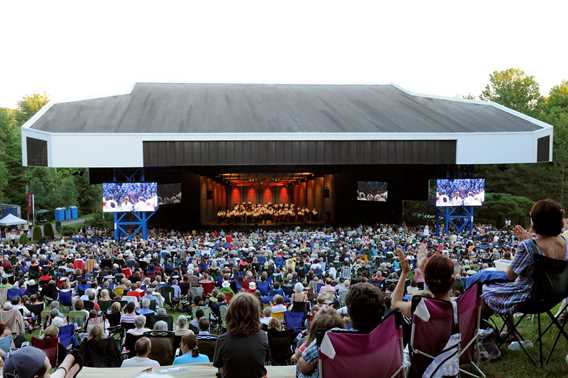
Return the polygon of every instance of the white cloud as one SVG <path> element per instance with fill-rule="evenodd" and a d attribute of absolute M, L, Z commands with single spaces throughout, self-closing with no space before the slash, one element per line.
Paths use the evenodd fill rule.
<path fill-rule="evenodd" d="M 56 100 L 127 93 L 137 81 L 224 82 L 395 83 L 415 92 L 452 96 L 479 93 L 493 70 L 516 66 L 537 77 L 544 92 L 568 76 L 568 52 L 564 19 L 568 11 L 568 3 L 563 1 L 538 1 L 479 0 L 474 2 L 454 1 L 352 1 L 313 0 L 151 1 L 4 0 L 0 9 L 2 15 L 0 25 L 0 106 L 14 106 L 23 95 L 43 91 Z"/>

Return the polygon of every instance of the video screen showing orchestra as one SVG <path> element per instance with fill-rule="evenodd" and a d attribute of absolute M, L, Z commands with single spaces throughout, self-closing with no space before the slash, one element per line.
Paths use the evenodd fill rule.
<path fill-rule="evenodd" d="M 177 204 L 181 203 L 182 197 L 182 189 L 180 183 L 175 183 L 171 184 L 158 184 L 158 202 L 160 206 L 163 205 Z"/>
<path fill-rule="evenodd" d="M 157 183 L 103 183 L 103 212 L 129 212 L 133 211 L 148 212 L 156 211 L 158 206 L 158 198 Z"/>
<path fill-rule="evenodd" d="M 387 202 L 388 197 L 388 183 L 379 181 L 357 181 L 357 201 Z"/>
<path fill-rule="evenodd" d="M 482 206 L 485 199 L 485 179 L 438 179 L 436 182 L 436 207 Z"/>

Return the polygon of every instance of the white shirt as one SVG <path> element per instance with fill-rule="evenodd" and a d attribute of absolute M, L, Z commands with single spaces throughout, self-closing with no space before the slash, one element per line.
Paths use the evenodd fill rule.
<path fill-rule="evenodd" d="M 121 367 L 147 367 L 145 366 L 152 367 L 160 367 L 160 365 L 158 361 L 150 359 L 146 357 L 140 357 L 136 356 L 131 358 L 127 359 L 122 362 Z"/>

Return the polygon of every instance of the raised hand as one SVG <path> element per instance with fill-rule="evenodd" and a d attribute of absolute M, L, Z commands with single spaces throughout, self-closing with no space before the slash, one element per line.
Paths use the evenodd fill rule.
<path fill-rule="evenodd" d="M 516 225 L 513 231 L 516 238 L 520 240 L 526 240 L 531 238 L 531 234 L 521 226 L 520 225 Z"/>
<path fill-rule="evenodd" d="M 405 255 L 401 248 L 397 248 L 396 250 L 396 254 L 399 260 L 402 272 L 402 273 L 407 274 L 410 272 L 410 267 L 407 260 Z"/>

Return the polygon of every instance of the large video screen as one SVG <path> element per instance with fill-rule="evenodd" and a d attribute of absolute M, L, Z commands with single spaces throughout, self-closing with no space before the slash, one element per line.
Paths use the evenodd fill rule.
<path fill-rule="evenodd" d="M 103 212 L 128 212 L 133 211 L 150 212 L 157 211 L 158 203 L 157 183 L 103 183 Z"/>
<path fill-rule="evenodd" d="M 181 203 L 182 196 L 181 183 L 175 183 L 173 184 L 158 184 L 158 202 L 160 206 L 163 205 L 177 204 Z"/>
<path fill-rule="evenodd" d="M 363 201 L 386 202 L 388 197 L 388 185 L 386 182 L 374 181 L 357 181 L 357 200 Z"/>
<path fill-rule="evenodd" d="M 482 206 L 485 199 L 485 179 L 438 179 L 436 182 L 436 207 L 469 206 Z"/>

